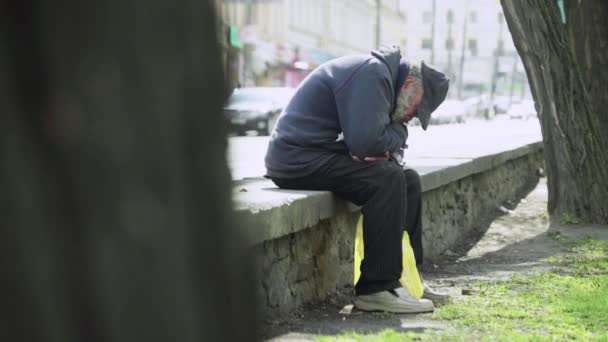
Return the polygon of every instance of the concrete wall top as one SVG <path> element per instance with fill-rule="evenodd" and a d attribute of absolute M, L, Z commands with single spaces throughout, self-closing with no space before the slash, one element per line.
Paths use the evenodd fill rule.
<path fill-rule="evenodd" d="M 351 203 L 338 199 L 327 191 L 302 191 L 278 189 L 270 180 L 262 178 L 250 178 L 234 182 L 233 197 L 236 214 L 243 218 L 246 223 L 251 225 L 246 234 L 252 244 L 256 244 L 302 230 L 315 225 L 320 221 L 331 217 L 345 211 L 354 211 L 360 209 Z M 418 171 L 421 176 L 423 191 L 429 191 L 466 177 L 489 170 L 508 161 L 536 152 L 542 148 L 542 142 L 535 142 L 517 147 L 497 152 L 464 158 L 418 158 L 409 166 Z"/>

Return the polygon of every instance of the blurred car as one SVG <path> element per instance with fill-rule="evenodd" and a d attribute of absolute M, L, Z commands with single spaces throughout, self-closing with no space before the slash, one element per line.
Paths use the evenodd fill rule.
<path fill-rule="evenodd" d="M 507 113 L 510 119 L 524 119 L 526 120 L 537 116 L 537 112 L 533 100 L 524 100 L 516 104 L 512 104 L 509 108 Z"/>
<path fill-rule="evenodd" d="M 480 95 L 470 97 L 464 100 L 463 101 L 466 108 L 466 113 L 468 116 L 489 119 L 495 114 L 491 105 L 489 95 L 484 93 Z"/>
<path fill-rule="evenodd" d="M 486 92 L 487 92 L 487 88 L 485 84 L 478 82 L 467 82 L 463 84 L 461 92 L 462 92 L 462 98 L 467 98 L 471 97 L 478 96 Z"/>
<path fill-rule="evenodd" d="M 429 123 L 430 125 L 438 124 L 462 123 L 466 122 L 467 106 L 464 101 L 456 100 L 445 100 L 432 114 Z"/>
<path fill-rule="evenodd" d="M 239 135 L 245 135 L 247 132 L 254 131 L 259 135 L 270 135 L 278 117 L 295 92 L 295 88 L 281 87 L 248 87 L 246 88 L 236 88 L 229 97 L 224 107 L 224 113 L 230 124 L 230 132 Z"/>
<path fill-rule="evenodd" d="M 511 104 L 513 103 L 511 98 L 508 96 L 496 96 L 493 100 L 493 107 L 495 114 L 506 114 Z"/>

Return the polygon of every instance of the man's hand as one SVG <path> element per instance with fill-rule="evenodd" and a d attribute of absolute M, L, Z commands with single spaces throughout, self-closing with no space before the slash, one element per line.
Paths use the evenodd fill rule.
<path fill-rule="evenodd" d="M 368 162 L 381 161 L 385 161 L 389 160 L 389 153 L 387 152 L 385 152 L 383 156 L 369 157 L 365 157 L 362 159 L 358 157 L 351 154 L 352 161 L 353 160 L 357 162 Z"/>

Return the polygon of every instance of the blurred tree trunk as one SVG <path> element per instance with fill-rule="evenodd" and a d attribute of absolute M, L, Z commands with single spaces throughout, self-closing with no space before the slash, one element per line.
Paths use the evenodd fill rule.
<path fill-rule="evenodd" d="M 230 178 L 225 157 L 227 131 L 221 116 L 224 86 L 215 15 L 211 0 L 130 0 L 62 0 L 54 1 L 14 0 L 0 4 L 0 204 L 2 208 L 0 238 L 1 301 L 0 341 L 254 341 L 255 316 L 248 255 L 231 217 L 232 208 Z"/>
<path fill-rule="evenodd" d="M 501 3 L 516 47 L 524 63 L 541 122 L 548 179 L 549 200 L 548 209 L 554 220 L 571 214 L 585 222 L 608 223 L 608 94 L 606 88 L 608 81 L 608 26 L 605 21 L 608 14 L 608 1 L 602 0 L 564 1 L 566 23 L 563 23 L 557 1 L 535 0 L 502 0 Z"/>

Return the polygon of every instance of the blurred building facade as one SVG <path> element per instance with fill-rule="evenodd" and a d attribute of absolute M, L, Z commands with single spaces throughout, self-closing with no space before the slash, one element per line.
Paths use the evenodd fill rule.
<path fill-rule="evenodd" d="M 505 92 L 512 92 L 514 87 L 521 92 L 527 83 L 524 70 L 507 27 L 499 1 L 489 0 L 452 0 L 448 1 L 434 0 L 402 0 L 402 7 L 407 12 L 406 30 L 408 34 L 407 41 L 402 48 L 409 59 L 430 62 L 446 72 L 451 78 L 450 96 L 465 98 L 480 92 L 488 93 Z"/>
<path fill-rule="evenodd" d="M 369 52 L 380 44 L 389 42 L 399 44 L 405 42 L 405 17 L 399 0 L 228 0 L 224 0 L 221 9 L 224 22 L 238 30 L 238 37 L 242 45 L 238 62 L 239 76 L 239 86 L 296 86 L 313 68 L 330 59 L 347 54 Z"/>
<path fill-rule="evenodd" d="M 313 68 L 330 59 L 347 54 L 366 53 L 384 43 L 399 44 L 405 57 L 416 62 L 422 60 L 435 65 L 449 74 L 452 81 L 450 96 L 464 98 L 483 92 L 488 93 L 522 91 L 527 83 L 524 71 L 507 28 L 499 2 L 494 0 L 373 0 L 217 0 L 228 38 L 227 66 L 234 86 L 296 86 Z"/>

